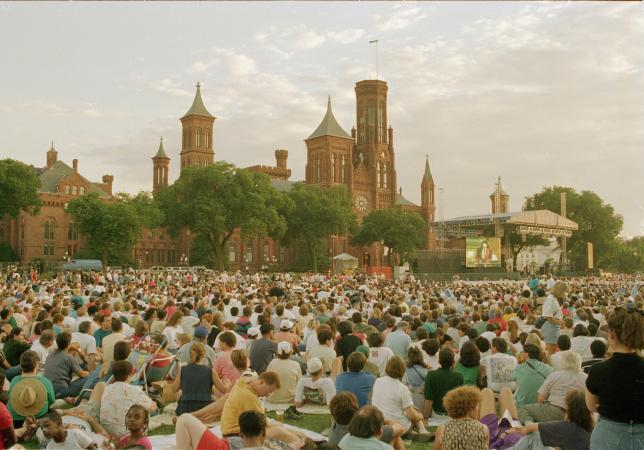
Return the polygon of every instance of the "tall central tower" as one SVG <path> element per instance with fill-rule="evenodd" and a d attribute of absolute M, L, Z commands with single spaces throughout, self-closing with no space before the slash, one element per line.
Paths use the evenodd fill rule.
<path fill-rule="evenodd" d="M 354 202 L 367 203 L 367 210 L 396 207 L 397 187 L 393 141 L 393 129 L 387 125 L 387 95 L 388 87 L 386 82 L 381 80 L 366 80 L 355 83 L 357 116 L 356 143 L 353 156 L 353 162 L 355 169 L 355 176 L 353 190 Z"/>
<path fill-rule="evenodd" d="M 187 113 L 180 119 L 182 124 L 182 149 L 180 153 L 181 161 L 181 170 L 190 166 L 204 166 L 214 163 L 213 136 L 213 128 L 215 117 L 210 114 L 203 103 L 200 90 L 200 84 L 197 82 L 195 96 L 191 107 Z"/>

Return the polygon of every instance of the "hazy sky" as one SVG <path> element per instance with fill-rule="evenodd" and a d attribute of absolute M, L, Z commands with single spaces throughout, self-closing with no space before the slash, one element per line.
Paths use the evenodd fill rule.
<path fill-rule="evenodd" d="M 489 196 L 499 175 L 510 198 L 510 209 L 519 211 L 525 197 L 550 184 L 594 190 L 624 216 L 624 236 L 644 234 L 644 11 L 640 4 L 578 3 L 302 3 L 287 2 L 271 3 L 0 3 L 0 158 L 9 157 L 42 167 L 51 139 L 65 163 L 78 157 L 80 173 L 97 182 L 106 172 L 115 175 L 115 191 L 151 190 L 151 160 L 163 135 L 171 161 L 171 180 L 178 174 L 181 127 L 178 119 L 190 108 L 196 81 L 202 82 L 205 105 L 217 118 L 214 130 L 215 158 L 243 166 L 274 163 L 274 149 L 287 148 L 294 181 L 303 179 L 306 151 L 304 141 L 322 119 L 330 92 L 336 117 L 347 132 L 355 123 L 354 82 L 374 77 L 375 47 L 367 42 L 374 38 L 380 41 L 380 77 L 389 83 L 388 118 L 395 131 L 398 181 L 406 197 L 418 203 L 425 153 L 429 156 L 436 185 L 445 188 L 445 218 L 490 212 Z"/>

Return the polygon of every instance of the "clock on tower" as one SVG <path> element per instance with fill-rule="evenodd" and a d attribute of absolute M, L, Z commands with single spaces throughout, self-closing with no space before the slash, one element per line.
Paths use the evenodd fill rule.
<path fill-rule="evenodd" d="M 358 211 L 362 213 L 366 212 L 368 208 L 368 198 L 361 194 L 355 196 L 354 201 L 354 208 Z"/>

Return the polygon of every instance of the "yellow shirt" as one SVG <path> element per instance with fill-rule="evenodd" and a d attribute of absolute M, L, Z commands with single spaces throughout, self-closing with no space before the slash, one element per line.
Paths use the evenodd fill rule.
<path fill-rule="evenodd" d="M 264 413 L 264 409 L 258 395 L 247 385 L 251 380 L 240 378 L 231 391 L 223 409 L 221 420 L 221 430 L 224 435 L 233 434 L 238 434 L 240 430 L 238 421 L 240 414 L 248 410 Z"/>

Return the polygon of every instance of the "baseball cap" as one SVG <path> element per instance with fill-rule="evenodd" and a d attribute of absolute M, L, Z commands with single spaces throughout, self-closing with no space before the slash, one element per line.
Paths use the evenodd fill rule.
<path fill-rule="evenodd" d="M 278 343 L 277 349 L 278 353 L 286 354 L 287 353 L 291 353 L 292 351 L 292 347 L 290 343 L 286 341 L 282 341 Z"/>
<path fill-rule="evenodd" d="M 323 366 L 323 365 L 320 359 L 316 357 L 312 357 L 307 363 L 307 368 L 309 373 L 312 374 L 317 372 L 321 370 Z"/>
<path fill-rule="evenodd" d="M 248 336 L 252 337 L 256 337 L 260 335 L 260 329 L 257 327 L 250 327 L 247 332 Z"/>
<path fill-rule="evenodd" d="M 292 328 L 293 328 L 294 324 L 293 322 L 287 319 L 282 319 L 280 323 L 280 329 L 288 330 Z"/>
<path fill-rule="evenodd" d="M 200 338 L 206 338 L 208 335 L 209 334 L 207 328 L 202 326 L 196 326 L 194 330 L 194 336 Z"/>

